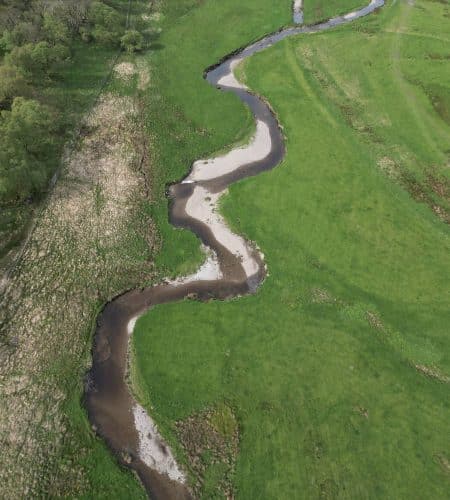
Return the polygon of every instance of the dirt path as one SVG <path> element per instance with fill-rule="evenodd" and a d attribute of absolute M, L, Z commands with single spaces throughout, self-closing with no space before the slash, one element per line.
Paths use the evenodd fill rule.
<path fill-rule="evenodd" d="M 221 157 L 196 161 L 186 178 L 170 188 L 170 219 L 173 225 L 189 229 L 197 235 L 209 252 L 208 258 L 197 274 L 142 290 L 134 290 L 119 297 L 108 304 L 98 318 L 93 357 L 86 399 L 89 416 L 92 422 L 122 463 L 136 471 L 152 498 L 166 499 L 187 498 L 191 496 L 183 471 L 178 467 L 170 450 L 151 419 L 132 397 L 126 382 L 128 343 L 137 317 L 156 305 L 195 297 L 199 300 L 217 299 L 221 300 L 256 291 L 266 275 L 266 270 L 262 255 L 253 243 L 232 232 L 219 212 L 219 201 L 231 183 L 273 168 L 281 162 L 285 151 L 283 137 L 278 123 L 268 104 L 248 90 L 235 77 L 233 71 L 240 61 L 290 36 L 323 31 L 368 15 L 384 4 L 384 0 L 372 0 L 369 5 L 361 9 L 313 26 L 291 27 L 266 37 L 237 53 L 227 57 L 216 66 L 207 71 L 207 80 L 222 91 L 234 93 L 249 107 L 256 121 L 256 133 L 247 146 L 236 148 Z M 301 19 L 301 1 L 294 2 L 294 19 Z"/>

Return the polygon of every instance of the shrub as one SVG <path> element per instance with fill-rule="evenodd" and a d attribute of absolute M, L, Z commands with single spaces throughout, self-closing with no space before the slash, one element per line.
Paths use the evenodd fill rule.
<path fill-rule="evenodd" d="M 29 88 L 21 72 L 16 67 L 5 64 L 6 65 L 0 66 L 0 109 L 4 109 L 10 106 L 14 97 L 26 95 L 29 93 Z"/>
<path fill-rule="evenodd" d="M 0 198 L 3 203 L 21 201 L 34 193 L 43 189 L 46 183 L 50 169 L 54 167 L 55 147 L 52 135 L 55 131 L 55 125 L 49 110 L 44 106 L 33 100 L 18 97 L 14 100 L 10 111 L 1 111 L 0 116 L 0 135 L 2 139 L 2 147 L 0 151 Z"/>
<path fill-rule="evenodd" d="M 90 24 L 93 25 L 92 35 L 95 41 L 103 45 L 117 46 L 119 44 L 121 36 L 123 32 L 122 23 L 122 19 L 119 13 L 113 8 L 98 1 L 93 1 L 89 9 L 88 18 Z"/>
<path fill-rule="evenodd" d="M 43 41 L 35 44 L 27 44 L 23 46 L 14 48 L 5 58 L 5 63 L 11 66 L 16 66 L 25 79 L 30 82 L 38 83 L 45 77 L 50 78 L 56 76 L 60 67 L 65 60 L 69 58 L 69 48 L 58 44 L 51 47 L 47 42 Z"/>
<path fill-rule="evenodd" d="M 135 30 L 130 30 L 125 32 L 125 33 L 121 38 L 121 45 L 127 52 L 131 53 L 137 51 L 142 51 L 144 44 L 144 39 L 141 33 Z"/>
<path fill-rule="evenodd" d="M 46 40 L 54 44 L 60 43 L 61 44 L 70 44 L 70 33 L 69 29 L 62 20 L 60 20 L 48 14 L 44 14 L 43 29 Z"/>

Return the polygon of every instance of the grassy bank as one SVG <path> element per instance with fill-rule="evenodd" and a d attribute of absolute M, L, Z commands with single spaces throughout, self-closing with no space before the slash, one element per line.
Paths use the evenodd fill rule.
<path fill-rule="evenodd" d="M 340 14 L 345 14 L 354 10 L 369 2 L 365 2 L 361 0 L 315 0 L 311 1 L 306 0 L 303 2 L 304 18 L 305 24 L 311 24 L 323 21 Z"/>
<path fill-rule="evenodd" d="M 175 437 L 174 423 L 224 401 L 234 410 L 240 426 L 240 451 L 233 480 L 239 498 L 448 498 L 449 473 L 449 402 L 450 351 L 448 303 L 449 235 L 443 220 L 448 204 L 448 90 L 446 4 L 421 0 L 414 5 L 399 1 L 358 24 L 319 35 L 290 39 L 251 59 L 244 67 L 248 85 L 269 99 L 284 126 L 288 153 L 281 167 L 233 186 L 222 207 L 232 225 L 262 247 L 271 274 L 257 295 L 223 303 L 186 302 L 158 307 L 138 321 L 134 338 L 141 391 L 146 388 L 157 421 Z M 162 110 L 173 110 L 169 137 L 156 138 L 161 161 L 172 169 L 168 174 L 178 178 L 192 160 L 238 138 L 249 118 L 234 98 L 210 89 L 201 81 L 201 70 L 241 43 L 254 17 L 248 15 L 245 31 L 236 20 L 227 30 L 215 4 L 206 3 L 182 17 L 161 38 L 162 49 L 155 57 Z M 165 257 L 168 266 L 180 261 L 181 253 L 169 240 Z M 183 50 L 170 52 L 172 37 L 182 35 Z M 260 20 L 258 35 L 275 27 Z M 283 10 L 277 21 L 271 6 L 274 25 L 284 23 Z M 226 3 L 234 13 L 243 8 L 231 1 Z M 193 43 L 206 48 L 191 56 Z M 263 16 L 265 10 L 259 3 L 256 15 Z"/>

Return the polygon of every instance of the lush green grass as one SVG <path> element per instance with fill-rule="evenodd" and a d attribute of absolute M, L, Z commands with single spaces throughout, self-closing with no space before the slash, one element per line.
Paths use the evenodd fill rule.
<path fill-rule="evenodd" d="M 76 498 L 94 499 L 130 499 L 144 499 L 145 495 L 142 489 L 130 471 L 118 466 L 115 458 L 102 440 L 94 435 L 87 420 L 84 408 L 80 406 L 79 394 L 82 387 L 78 387 L 78 391 L 74 391 L 73 399 L 69 400 L 64 408 L 66 414 L 70 416 L 69 428 L 73 436 L 76 436 L 76 441 L 69 442 L 61 454 L 62 458 L 58 466 L 58 471 L 63 470 L 66 464 L 70 469 L 74 464 L 85 471 L 87 481 L 84 489 L 76 494 Z M 54 485 L 48 485 L 46 491 L 53 492 L 57 496 L 66 491 L 67 478 L 62 473 Z"/>
<path fill-rule="evenodd" d="M 364 0 L 316 0 L 312 1 L 304 0 L 303 4 L 304 12 L 304 20 L 306 24 L 310 24 L 326 20 L 339 14 L 344 14 L 352 11 L 369 2 Z"/>
<path fill-rule="evenodd" d="M 325 34 L 287 40 L 250 60 L 245 69 L 249 86 L 268 98 L 278 114 L 286 134 L 288 154 L 280 168 L 235 185 L 224 203 L 225 212 L 234 227 L 258 243 L 265 253 L 270 275 L 257 295 L 223 303 L 186 302 L 155 308 L 138 322 L 134 338 L 141 391 L 145 385 L 157 419 L 168 430 L 174 421 L 225 399 L 235 408 L 241 427 L 241 445 L 235 479 L 238 498 L 448 498 L 450 450 L 449 385 L 416 370 L 415 365 L 425 365 L 444 375 L 450 375 L 450 350 L 448 302 L 449 242 L 448 229 L 425 203 L 417 203 L 399 181 L 383 172 L 387 157 L 401 170 L 423 180 L 431 166 L 443 177 L 449 148 L 447 117 L 448 80 L 445 4 L 419 0 L 414 7 L 398 0 L 375 17 Z M 172 158 L 163 151 L 161 159 L 173 168 L 203 154 L 206 142 L 191 130 L 207 128 L 208 145 L 220 147 L 249 120 L 231 97 L 212 91 L 196 80 L 197 62 L 189 48 L 196 42 L 181 31 L 185 43 L 177 59 L 166 59 L 168 79 L 161 91 L 165 110 L 170 102 L 182 120 L 174 122 Z M 219 31 L 209 2 L 181 19 L 175 30 L 191 30 L 193 38 L 203 21 L 211 31 L 201 37 L 210 46 L 209 55 L 198 55 L 199 70 L 239 44 L 223 26 Z M 428 92 L 439 94 L 440 110 L 434 110 Z M 170 30 L 163 39 L 170 50 Z M 242 29 L 235 21 L 233 31 Z"/>
<path fill-rule="evenodd" d="M 107 77 L 111 68 L 111 63 L 118 51 L 108 48 L 93 44 L 88 44 L 77 41 L 73 48 L 73 55 L 71 61 L 64 69 L 61 74 L 61 78 L 46 89 L 46 98 L 56 107 L 64 110 L 65 114 L 76 124 L 79 119 L 90 109 L 102 89 L 102 85 Z"/>

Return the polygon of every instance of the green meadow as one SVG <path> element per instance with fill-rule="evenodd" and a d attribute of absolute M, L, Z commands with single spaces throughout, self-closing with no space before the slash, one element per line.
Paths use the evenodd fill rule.
<path fill-rule="evenodd" d="M 268 99 L 284 128 L 288 155 L 274 171 L 235 184 L 223 202 L 223 212 L 234 229 L 257 243 L 264 253 L 270 274 L 256 295 L 225 302 L 187 301 L 155 308 L 138 321 L 134 336 L 134 369 L 141 398 L 172 442 L 176 444 L 175 422 L 224 402 L 233 409 L 239 424 L 239 453 L 232 481 L 239 499 L 336 498 L 449 499 L 450 481 L 450 366 L 449 305 L 450 238 L 447 224 L 450 133 L 448 3 L 419 0 L 414 3 L 396 0 L 369 18 L 332 31 L 288 39 L 248 60 L 239 72 L 251 88 Z M 154 193 L 157 200 L 167 181 L 179 179 L 194 160 L 247 137 L 253 126 L 250 115 L 234 96 L 218 93 L 202 80 L 202 71 L 226 53 L 290 21 L 290 1 L 228 2 L 166 2 L 158 50 L 151 52 L 154 88 L 149 97 L 157 179 Z M 197 241 L 190 234 L 168 227 L 165 203 L 155 203 L 154 210 L 164 241 L 159 259 L 162 272 L 180 272 L 198 261 Z M 355 6 L 350 3 L 336 5 L 336 13 Z M 175 445 L 181 461 L 186 462 L 181 447 Z"/>
<path fill-rule="evenodd" d="M 314 1 L 303 0 L 304 22 L 307 24 L 311 24 L 329 19 L 337 15 L 348 13 L 364 5 L 365 2 L 361 0 L 312 0 Z"/>

